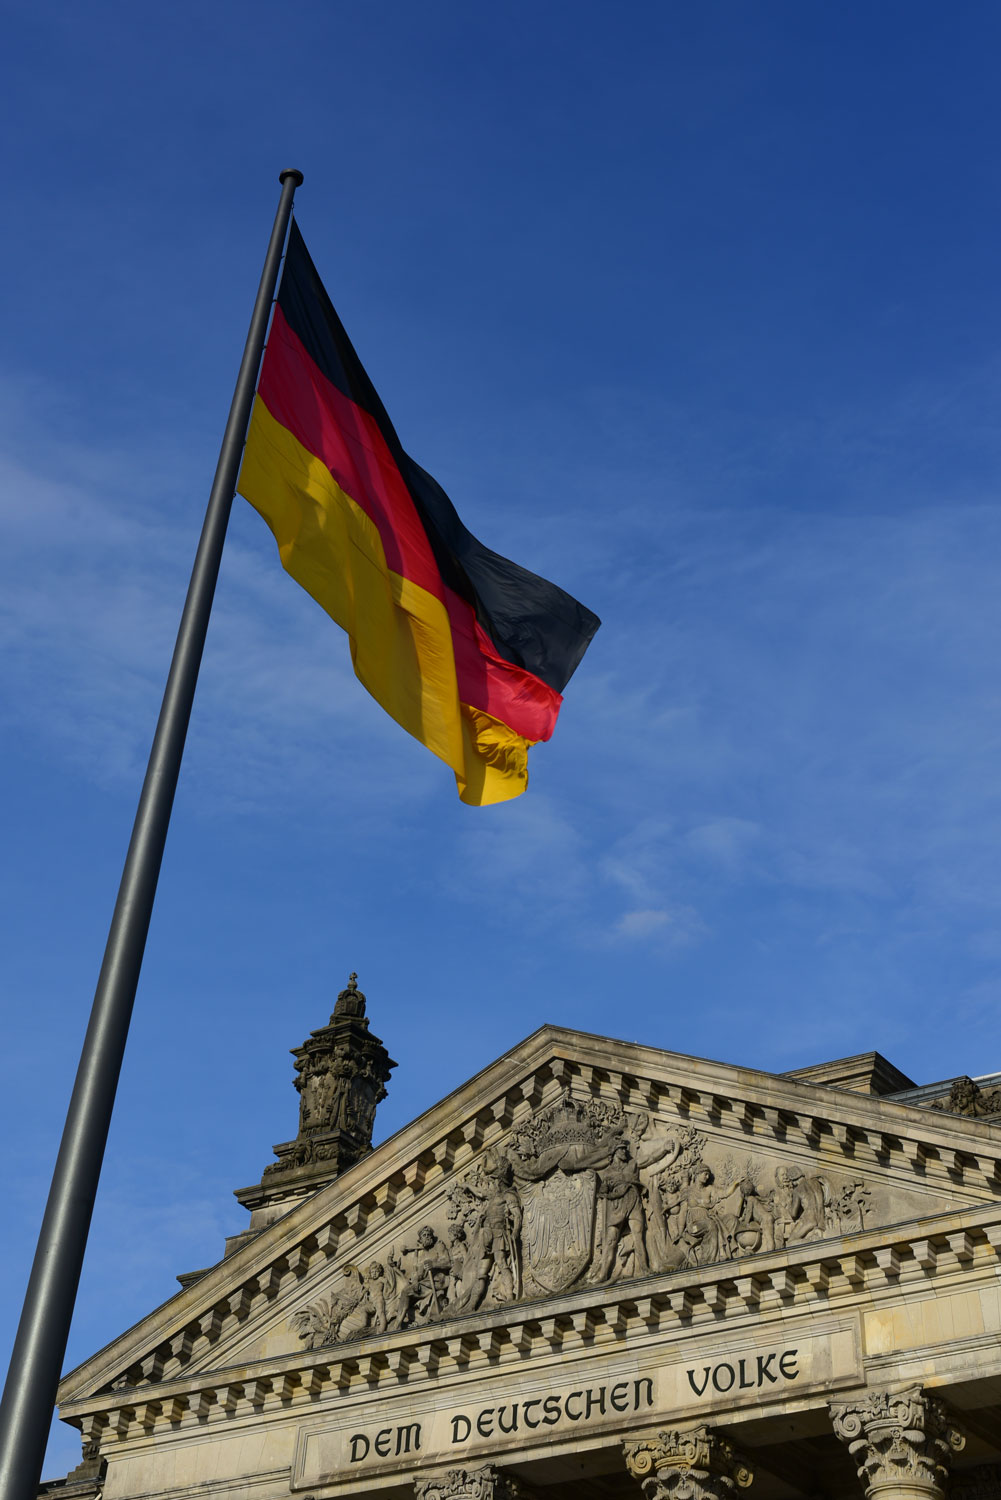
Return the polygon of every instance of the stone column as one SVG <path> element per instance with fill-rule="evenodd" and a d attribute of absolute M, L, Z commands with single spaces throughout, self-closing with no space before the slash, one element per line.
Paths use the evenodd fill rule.
<path fill-rule="evenodd" d="M 869 1500 L 940 1500 L 948 1493 L 948 1478 L 952 1454 L 964 1447 L 965 1439 L 950 1423 L 944 1405 L 916 1385 L 899 1392 L 869 1391 L 849 1401 L 830 1403 L 830 1412 L 836 1436 L 847 1444 Z"/>
<path fill-rule="evenodd" d="M 413 1481 L 417 1500 L 527 1500 L 532 1492 L 512 1475 L 490 1464 L 470 1469 L 454 1468 L 420 1476 Z"/>
<path fill-rule="evenodd" d="M 624 1446 L 627 1466 L 631 1475 L 640 1481 L 647 1500 L 731 1500 L 738 1490 L 751 1485 L 754 1472 L 727 1439 L 704 1425 L 685 1431 L 662 1431 L 653 1438 L 626 1440 Z"/>

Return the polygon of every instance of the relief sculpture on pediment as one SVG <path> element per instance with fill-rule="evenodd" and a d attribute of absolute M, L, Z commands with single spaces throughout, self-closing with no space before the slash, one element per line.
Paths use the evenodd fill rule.
<path fill-rule="evenodd" d="M 700 1158 L 686 1167 L 663 1175 L 656 1184 L 665 1227 L 664 1242 L 653 1268 L 664 1269 L 706 1265 L 754 1253 L 771 1251 L 832 1235 L 861 1232 L 870 1195 L 861 1179 L 834 1187 L 827 1177 L 805 1173 L 795 1167 L 777 1166 L 771 1188 L 762 1186 L 760 1164 L 749 1158 L 739 1170 L 728 1158 L 715 1171 Z"/>
<path fill-rule="evenodd" d="M 520 1246 L 525 1212 L 522 1199 L 514 1185 L 512 1165 L 504 1154 L 488 1150 L 477 1170 L 468 1174 L 450 1192 L 447 1212 L 453 1264 L 452 1308 L 457 1313 L 477 1310 L 489 1292 L 494 1302 L 518 1301 L 522 1293 L 521 1255 Z"/>
<path fill-rule="evenodd" d="M 388 1266 L 394 1278 L 396 1288 L 392 1316 L 393 1326 L 419 1326 L 442 1317 L 450 1307 L 453 1282 L 454 1258 L 451 1250 L 428 1224 L 418 1230 L 415 1244 L 398 1246 L 388 1257 Z"/>
<path fill-rule="evenodd" d="M 550 1177 L 524 1184 L 520 1192 L 524 1202 L 524 1227 L 522 1244 L 526 1285 L 538 1293 L 557 1293 L 570 1287 L 584 1274 L 593 1251 L 597 1176 L 591 1168 L 569 1174 L 558 1168 Z"/>
<path fill-rule="evenodd" d="M 622 1112 L 593 1100 L 577 1104 L 567 1095 L 515 1135 L 509 1149 L 513 1176 L 524 1210 L 521 1252 L 526 1294 L 542 1295 L 567 1290 L 585 1280 L 609 1280 L 619 1241 L 623 1242 L 621 1257 L 628 1255 L 646 1272 L 645 1215 L 636 1162 Z"/>
<path fill-rule="evenodd" d="M 407 1281 L 394 1266 L 372 1261 L 364 1271 L 352 1264 L 342 1267 L 342 1283 L 332 1298 L 322 1298 L 294 1314 L 290 1321 L 307 1348 L 316 1348 L 369 1334 L 377 1334 L 402 1325 L 401 1302 L 407 1289 Z"/>
<path fill-rule="evenodd" d="M 348 1340 L 365 1332 L 367 1312 L 364 1306 L 365 1289 L 361 1274 L 356 1266 L 349 1265 L 342 1268 L 342 1282 L 332 1297 L 320 1299 L 294 1314 L 291 1323 L 308 1349 Z"/>
<path fill-rule="evenodd" d="M 449 1187 L 439 1213 L 365 1270 L 346 1266 L 337 1293 L 296 1313 L 292 1325 L 310 1348 L 367 1334 L 413 1327 L 505 1304 L 657 1273 L 701 1267 L 863 1229 L 872 1194 L 862 1180 L 810 1173 L 791 1163 L 769 1164 L 751 1155 L 740 1164 L 728 1156 L 706 1160 L 714 1142 L 696 1127 L 627 1111 L 601 1100 L 575 1100 L 569 1091 L 514 1132 L 505 1148 L 491 1147 Z"/>

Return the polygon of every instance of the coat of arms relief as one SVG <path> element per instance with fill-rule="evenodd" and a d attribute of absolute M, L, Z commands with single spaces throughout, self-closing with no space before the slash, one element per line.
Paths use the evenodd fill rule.
<path fill-rule="evenodd" d="M 382 1260 L 344 1267 L 336 1292 L 293 1314 L 292 1325 L 309 1349 L 395 1329 L 413 1327 L 505 1304 L 677 1269 L 699 1267 L 864 1228 L 873 1197 L 861 1178 L 808 1174 L 795 1165 L 766 1165 L 751 1156 L 738 1163 L 731 1156 L 706 1158 L 714 1143 L 694 1126 L 663 1123 L 599 1100 L 578 1101 L 567 1092 L 514 1133 L 503 1149 L 491 1148 L 446 1193 L 443 1215 L 418 1229 L 412 1243 L 398 1241 Z"/>

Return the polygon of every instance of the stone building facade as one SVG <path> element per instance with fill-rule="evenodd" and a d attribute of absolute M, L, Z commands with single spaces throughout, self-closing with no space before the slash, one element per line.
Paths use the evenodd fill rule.
<path fill-rule="evenodd" d="M 62 1380 L 60 1414 L 82 1431 L 84 1462 L 67 1479 L 42 1485 L 47 1500 L 339 1500 L 365 1493 L 419 1500 L 669 1500 L 796 1497 L 1001 1498 L 1001 1079 L 916 1086 L 877 1053 L 775 1075 L 545 1026 L 386 1143 L 370 1149 L 374 1113 L 394 1063 L 370 1029 L 354 975 L 328 1024 L 295 1050 L 300 1127 L 256 1185 L 236 1193 L 252 1217 L 215 1267 L 181 1277 L 178 1295 Z"/>

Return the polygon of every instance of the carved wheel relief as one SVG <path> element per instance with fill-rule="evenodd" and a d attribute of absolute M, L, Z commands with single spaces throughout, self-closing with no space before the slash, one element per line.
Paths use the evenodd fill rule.
<path fill-rule="evenodd" d="M 665 1126 L 647 1114 L 629 1114 L 603 1101 L 576 1101 L 567 1093 L 514 1134 L 504 1150 L 491 1149 L 448 1190 L 443 1221 L 421 1226 L 412 1240 L 397 1242 L 383 1260 L 345 1267 L 337 1291 L 293 1315 L 292 1326 L 310 1349 L 368 1334 L 410 1327 L 507 1303 L 669 1270 L 703 1266 L 864 1228 L 872 1196 L 862 1180 L 807 1174 L 792 1165 L 767 1166 L 751 1157 L 737 1164 L 730 1156 L 708 1163 L 709 1138 L 686 1124 Z"/>
<path fill-rule="evenodd" d="M 702 1425 L 689 1431 L 662 1431 L 654 1438 L 624 1443 L 626 1461 L 630 1474 L 640 1481 L 647 1500 L 715 1500 L 722 1500 L 751 1485 L 754 1473 L 728 1439 Z"/>
<path fill-rule="evenodd" d="M 905 1483 L 927 1489 L 931 1496 L 945 1493 L 953 1453 L 965 1447 L 965 1438 L 951 1424 L 942 1403 L 915 1386 L 896 1393 L 872 1391 L 853 1401 L 832 1403 L 830 1409 L 835 1434 L 846 1444 L 858 1467 L 858 1476 L 871 1495 L 885 1487 Z"/>

